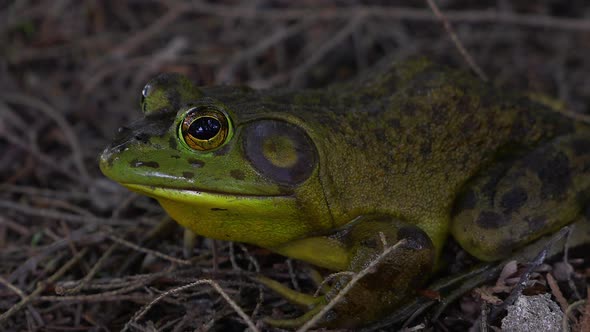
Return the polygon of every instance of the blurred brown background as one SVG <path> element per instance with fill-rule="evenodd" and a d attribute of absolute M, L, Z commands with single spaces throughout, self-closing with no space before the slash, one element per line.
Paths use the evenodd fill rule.
<path fill-rule="evenodd" d="M 156 244 L 144 243 L 145 235 L 164 214 L 151 200 L 135 196 L 101 176 L 96 158 L 118 127 L 139 116 L 138 104 L 142 85 L 157 72 L 181 72 L 200 84 L 243 84 L 262 89 L 275 87 L 312 88 L 347 79 L 382 60 L 424 56 L 436 62 L 469 70 L 469 66 L 426 1 L 329 1 L 98 1 L 22 1 L 0 1 L 0 330 L 120 331 L 134 314 L 161 292 L 204 277 L 217 280 L 255 321 L 270 313 L 279 300 L 260 303 L 258 289 L 242 274 L 254 271 L 245 247 L 210 241 L 200 242 L 189 265 L 171 258 L 182 258 L 182 232 L 177 229 Z M 590 114 L 590 2 L 579 0 L 514 1 L 446 0 L 436 2 L 462 43 L 493 84 L 507 89 L 541 93 L 564 101 L 569 111 Z M 207 286 L 199 286 L 166 298 L 129 327 L 133 330 L 243 330 L 245 325 L 219 295 Z M 282 258 L 256 248 L 247 247 L 271 277 L 288 281 L 290 265 Z M 433 324 L 435 329 L 467 329 L 478 314 L 479 306 L 474 304 L 472 310 L 457 307 L 446 322 Z M 123 241 L 123 239 L 170 256 L 159 258 Z M 305 278 L 297 263 L 290 275 Z"/>

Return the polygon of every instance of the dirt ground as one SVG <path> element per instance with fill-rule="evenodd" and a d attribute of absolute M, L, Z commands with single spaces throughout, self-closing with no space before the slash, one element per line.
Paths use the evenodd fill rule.
<path fill-rule="evenodd" d="M 548 96 L 563 101 L 567 112 L 581 119 L 590 115 L 590 3 L 582 0 L 508 1 L 467 0 L 405 1 L 304 0 L 300 1 L 118 1 L 19 0 L 0 2 L 0 331 L 241 331 L 247 328 L 269 331 L 275 330 L 261 321 L 265 317 L 295 317 L 303 312 L 249 279 L 258 272 L 307 292 L 314 293 L 306 264 L 290 260 L 254 246 L 198 238 L 190 258 L 183 256 L 183 233 L 179 226 L 163 231 L 155 240 L 146 235 L 166 216 L 155 201 L 130 192 L 107 179 L 98 170 L 97 158 L 119 127 L 139 117 L 140 91 L 147 80 L 161 72 L 182 72 L 200 85 L 237 84 L 263 89 L 276 87 L 311 88 L 349 79 L 385 58 L 398 60 L 423 56 L 442 64 L 469 70 L 501 88 Z M 550 293 L 571 315 L 570 323 L 579 331 L 590 331 L 590 305 L 584 306 L 590 273 L 587 252 L 565 265 L 560 260 L 542 264 L 532 276 L 536 282 L 524 290 L 528 294 Z M 502 278 L 503 288 L 493 282 L 460 298 L 435 321 L 428 312 L 407 322 L 416 331 L 464 331 L 476 325 L 483 309 L 505 299 L 525 269 L 516 267 Z M 451 249 L 463 263 L 470 259 L 451 245 Z M 488 331 L 500 326 L 498 319 L 489 323 Z M 384 331 L 397 331 L 397 325 L 380 328 Z M 423 297 L 437 297 L 425 289 Z"/>

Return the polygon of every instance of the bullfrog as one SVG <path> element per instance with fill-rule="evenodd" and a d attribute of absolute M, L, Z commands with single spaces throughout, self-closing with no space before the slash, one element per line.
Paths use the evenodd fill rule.
<path fill-rule="evenodd" d="M 439 266 L 442 248 L 450 237 L 478 260 L 489 262 L 508 257 L 519 248 L 570 223 L 590 217 L 590 127 L 528 98 L 497 90 L 465 72 L 435 65 L 422 58 L 394 64 L 351 81 L 313 90 L 272 89 L 259 91 L 244 87 L 197 87 L 180 74 L 163 74 L 151 80 L 142 91 L 142 118 L 121 129 L 100 157 L 100 169 L 108 177 L 131 190 L 155 198 L 174 220 L 197 234 L 215 239 L 253 244 L 330 271 L 360 272 L 379 256 L 380 260 L 319 322 L 326 327 L 352 327 L 365 325 L 397 309 L 418 293 Z M 298 326 L 320 310 L 351 277 L 347 273 L 336 278 L 330 291 L 318 297 L 297 293 L 276 282 L 264 282 L 294 302 L 308 305 L 309 311 L 299 318 L 273 321 L 278 326 Z"/>

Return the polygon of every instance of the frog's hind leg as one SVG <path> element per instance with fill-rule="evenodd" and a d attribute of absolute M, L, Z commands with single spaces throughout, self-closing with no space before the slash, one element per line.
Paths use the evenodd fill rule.
<path fill-rule="evenodd" d="M 496 260 L 510 255 L 516 249 L 577 219 L 590 203 L 590 134 L 573 134 L 560 137 L 532 151 L 521 159 L 501 165 L 488 171 L 486 175 L 477 177 L 465 186 L 462 194 L 456 202 L 453 210 L 451 231 L 457 240 L 468 252 L 482 260 Z"/>

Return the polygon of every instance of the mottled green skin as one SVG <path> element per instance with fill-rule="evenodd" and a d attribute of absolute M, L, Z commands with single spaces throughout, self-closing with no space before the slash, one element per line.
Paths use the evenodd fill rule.
<path fill-rule="evenodd" d="M 441 248 L 450 234 L 470 253 L 483 260 L 496 260 L 538 237 L 583 217 L 590 190 L 590 128 L 525 98 L 499 92 L 466 73 L 433 66 L 428 61 L 418 60 L 395 65 L 382 72 L 367 75 L 358 82 L 336 85 L 320 90 L 293 91 L 285 90 L 256 91 L 244 88 L 220 87 L 197 89 L 178 83 L 178 76 L 160 78 L 156 85 L 159 94 L 143 106 L 146 117 L 122 132 L 101 157 L 101 168 L 106 175 L 132 189 L 157 198 L 172 217 L 197 233 L 215 238 L 252 243 L 329 269 L 360 271 L 383 250 L 382 234 L 388 246 L 403 238 L 406 244 L 388 256 L 375 272 L 365 277 L 323 321 L 323 325 L 347 327 L 361 325 L 378 318 L 400 305 L 424 284 L 437 262 Z M 252 166 L 240 142 L 246 134 L 248 125 L 262 119 L 289 123 L 303 129 L 317 148 L 317 163 L 308 179 L 298 184 L 278 183 Z M 211 152 L 193 151 L 184 146 L 178 136 L 178 120 L 190 105 L 215 105 L 229 115 L 233 132 L 226 144 Z M 181 192 L 165 191 L 162 187 L 186 190 Z M 341 287 L 346 280 L 342 278 L 334 289 Z M 204 199 L 193 191 L 207 193 Z M 274 322 L 288 327 L 290 322 Z M 247 207 L 234 202 L 249 202 Z"/>

